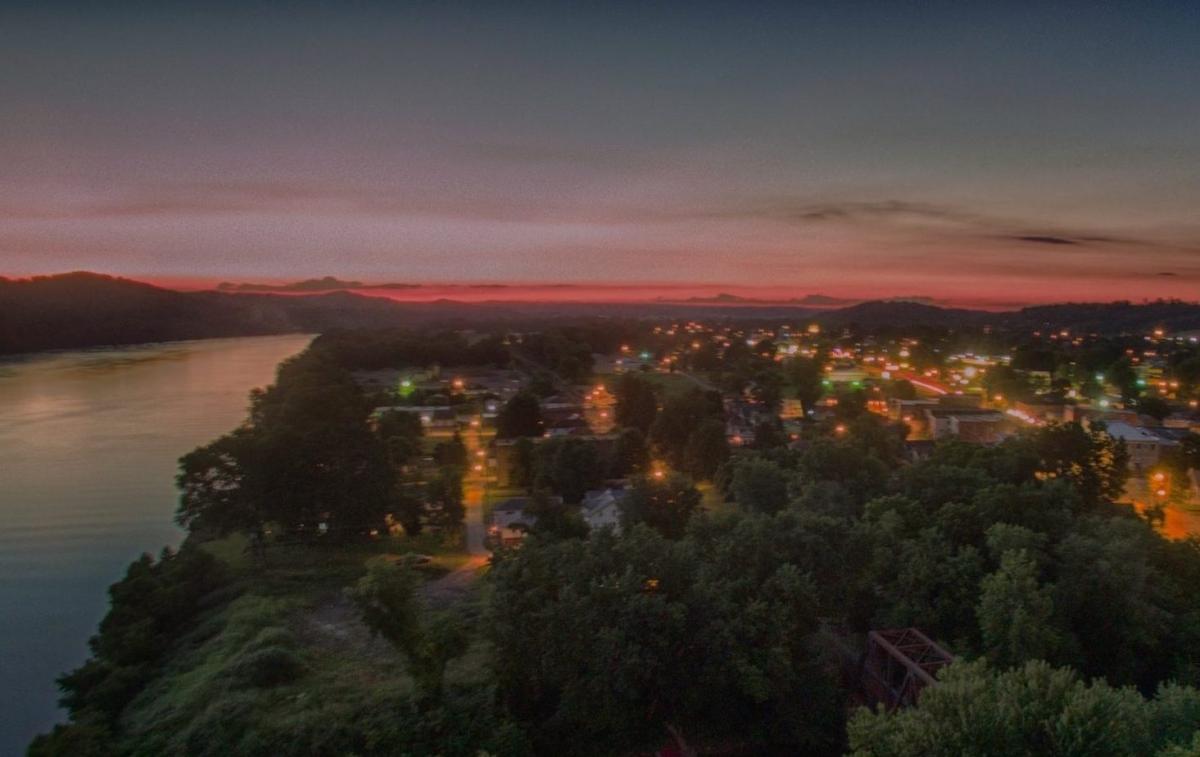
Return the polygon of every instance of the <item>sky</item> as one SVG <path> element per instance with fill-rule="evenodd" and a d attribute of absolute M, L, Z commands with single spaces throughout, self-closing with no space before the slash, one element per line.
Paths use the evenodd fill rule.
<path fill-rule="evenodd" d="M 166 282 L 278 281 L 327 275 L 388 282 L 575 284 L 582 288 L 778 297 L 927 296 L 959 304 L 1200 297 L 1200 3 L 690 2 L 683 3 L 20 3 L 0 4 L 0 276 L 85 269 Z"/>

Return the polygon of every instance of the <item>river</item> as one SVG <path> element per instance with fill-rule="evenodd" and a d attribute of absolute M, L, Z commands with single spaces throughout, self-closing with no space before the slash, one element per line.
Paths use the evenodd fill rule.
<path fill-rule="evenodd" d="M 311 336 L 292 335 L 183 342 L 39 355 L 0 361 L 0 755 L 22 754 L 31 737 L 61 719 L 55 677 L 86 659 L 86 643 L 107 608 L 107 588 L 139 553 L 178 544 L 183 533 L 172 522 L 176 501 L 173 480 L 178 456 L 232 428 L 245 417 L 249 389 L 271 383 L 277 363 L 307 346 Z"/>

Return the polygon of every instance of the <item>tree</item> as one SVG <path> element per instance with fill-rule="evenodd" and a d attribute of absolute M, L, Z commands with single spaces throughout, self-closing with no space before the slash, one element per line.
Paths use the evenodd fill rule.
<path fill-rule="evenodd" d="M 519 437 L 514 444 L 512 474 L 513 482 L 518 486 L 528 489 L 534 485 L 537 472 L 537 450 L 533 441 L 528 437 Z"/>
<path fill-rule="evenodd" d="M 264 483 L 255 477 L 254 459 L 256 439 L 250 429 L 240 429 L 192 451 L 180 459 L 176 483 L 181 493 L 176 520 L 181 527 L 198 532 L 204 531 L 220 536 L 239 531 L 250 533 L 258 550 L 263 543 L 265 525 L 273 515 L 268 508 L 268 500 L 259 490 Z"/>
<path fill-rule="evenodd" d="M 537 485 L 547 488 L 561 495 L 567 503 L 579 503 L 585 492 L 597 485 L 601 479 L 600 460 L 594 443 L 579 438 L 552 439 L 540 445 L 538 452 L 538 464 Z"/>
<path fill-rule="evenodd" d="M 446 442 L 439 442 L 435 447 L 433 456 L 436 463 L 441 466 L 449 466 L 463 468 L 467 462 L 467 450 L 459 431 L 455 430 L 450 441 Z"/>
<path fill-rule="evenodd" d="M 785 367 L 788 380 L 797 399 L 799 399 L 805 412 L 810 413 L 816 408 L 816 404 L 824 392 L 823 379 L 824 375 L 820 364 L 815 359 L 804 357 L 795 357 L 786 362 Z"/>
<path fill-rule="evenodd" d="M 769 460 L 755 457 L 739 462 L 735 468 L 731 488 L 734 497 L 741 506 L 751 511 L 772 514 L 786 507 L 788 502 L 789 475 L 780 466 Z"/>
<path fill-rule="evenodd" d="M 978 616 L 986 656 L 994 664 L 1003 669 L 1036 659 L 1049 659 L 1059 642 L 1053 620 L 1054 605 L 1050 590 L 1039 586 L 1037 564 L 1025 550 L 1009 550 L 1002 555 L 1000 569 L 982 580 Z"/>
<path fill-rule="evenodd" d="M 970 754 L 1003 757 L 1050 753 L 1072 757 L 1151 755 L 1162 749 L 1193 744 L 1193 734 L 1200 725 L 1200 692 L 1179 686 L 1163 686 L 1155 699 L 1147 701 L 1132 688 L 1113 688 L 1101 681 L 1085 684 L 1074 671 L 1035 661 L 1010 671 L 992 672 L 983 662 L 955 663 L 939 673 L 940 684 L 925 688 L 917 706 L 889 712 L 859 709 L 848 726 L 852 756 L 892 755 L 896 757 L 956 757 Z"/>
<path fill-rule="evenodd" d="M 585 538 L 588 533 L 588 526 L 581 516 L 571 508 L 560 497 L 551 497 L 543 490 L 538 489 L 533 494 L 525 512 L 535 520 L 530 533 L 540 536 L 554 538 Z"/>
<path fill-rule="evenodd" d="M 699 506 L 701 498 L 690 479 L 678 473 L 671 473 L 660 479 L 652 476 L 636 477 L 629 492 L 620 504 L 623 528 L 628 529 L 639 523 L 646 524 L 667 538 L 676 539 L 681 537 L 692 514 Z"/>
<path fill-rule="evenodd" d="M 689 436 L 683 455 L 683 470 L 701 479 L 711 479 L 719 468 L 730 456 L 724 421 L 714 418 L 707 418 Z"/>
<path fill-rule="evenodd" d="M 902 400 L 915 400 L 917 397 L 917 392 L 915 386 L 909 381 L 905 379 L 892 380 L 887 390 L 890 398 Z"/>
<path fill-rule="evenodd" d="M 644 434 L 649 431 L 658 413 L 657 398 L 650 382 L 636 374 L 626 372 L 618 380 L 614 391 L 617 400 L 616 411 L 616 420 L 619 425 L 637 429 Z"/>
<path fill-rule="evenodd" d="M 1140 389 L 1137 383 L 1137 375 L 1128 358 L 1122 357 L 1113 363 L 1105 372 L 1105 376 L 1109 383 L 1117 387 L 1121 394 L 1123 400 L 1127 402 L 1134 400 L 1140 393 Z"/>
<path fill-rule="evenodd" d="M 364 622 L 374 635 L 382 636 L 404 655 L 413 678 L 425 696 L 436 701 L 442 698 L 446 665 L 466 652 L 469 638 L 460 619 L 451 613 L 431 613 L 422 606 L 416 595 L 417 579 L 411 570 L 391 562 L 377 561 L 370 566 L 366 575 L 347 592 L 361 614 Z"/>
<path fill-rule="evenodd" d="M 501 409 L 496 418 L 496 437 L 502 439 L 522 437 L 539 437 L 543 435 L 544 426 L 541 416 L 540 403 L 537 396 L 526 389 L 514 395 Z"/>
<path fill-rule="evenodd" d="M 765 406 L 769 411 L 774 412 L 778 410 L 782 398 L 783 388 L 783 379 L 778 369 L 773 364 L 754 375 L 751 386 L 751 394 L 755 401 Z"/>
<path fill-rule="evenodd" d="M 724 421 L 723 403 L 719 393 L 693 389 L 669 398 L 650 429 L 650 439 L 656 450 L 677 468 L 682 468 L 687 444 L 692 434 L 705 419 L 712 418 Z"/>
<path fill-rule="evenodd" d="M 427 481 L 426 489 L 427 509 L 431 524 L 446 530 L 451 530 L 461 527 L 465 516 L 465 509 L 463 505 L 463 483 L 461 470 L 455 467 L 443 466 Z"/>
<path fill-rule="evenodd" d="M 762 450 L 781 448 L 787 445 L 788 439 L 778 418 L 771 418 L 758 423 L 754 429 L 754 448 Z"/>
<path fill-rule="evenodd" d="M 182 458 L 177 483 L 182 492 L 178 520 L 187 527 L 226 533 L 235 530 L 247 530 L 260 548 L 263 523 L 276 522 L 286 531 L 314 536 L 322 524 L 333 538 L 352 538 L 382 526 L 396 499 L 396 474 L 387 445 L 367 424 L 368 404 L 350 374 L 309 351 L 280 365 L 276 385 L 251 394 L 250 420 L 241 429 Z"/>
<path fill-rule="evenodd" d="M 1122 494 L 1129 475 L 1128 464 L 1128 453 L 1123 442 L 1115 440 L 1106 433 L 1102 424 L 1094 424 L 1088 430 L 1078 423 L 1053 424 L 1039 429 L 1030 437 L 1033 448 L 1039 459 L 1040 470 L 1047 475 L 1066 478 L 1074 485 L 1084 502 L 1093 507 L 1103 502 L 1117 500 Z"/>
<path fill-rule="evenodd" d="M 649 464 L 649 451 L 646 445 L 644 435 L 636 428 L 624 428 L 618 438 L 613 455 L 613 461 L 612 472 L 614 477 L 621 478 L 634 473 L 644 472 Z"/>
<path fill-rule="evenodd" d="M 83 665 L 58 679 L 63 695 L 60 703 L 69 711 L 74 722 L 111 728 L 116 726 L 124 709 L 157 672 L 164 656 L 202 609 L 206 598 L 228 582 L 222 563 L 203 550 L 186 544 L 180 551 L 164 549 L 157 560 L 147 553 L 130 564 L 124 577 L 109 588 L 110 608 L 89 643 L 92 655 Z"/>
<path fill-rule="evenodd" d="M 983 378 L 983 385 L 988 398 L 1000 396 L 1008 400 L 1019 400 L 1024 399 L 1031 393 L 1031 388 L 1025 375 L 1010 366 L 998 365 L 988 369 Z"/>
<path fill-rule="evenodd" d="M 423 521 L 426 511 L 424 494 L 420 489 L 419 483 L 413 482 L 398 483 L 393 515 L 408 536 L 418 536 L 423 529 Z"/>
<path fill-rule="evenodd" d="M 1170 404 L 1161 398 L 1153 396 L 1144 396 L 1136 401 L 1136 408 L 1138 413 L 1151 416 L 1160 423 L 1173 411 Z"/>
<path fill-rule="evenodd" d="M 495 650 L 498 695 L 506 709 L 527 725 L 539 754 L 619 754 L 652 752 L 677 733 L 689 744 L 740 745 L 745 752 L 776 754 L 833 754 L 839 745 L 842 719 L 840 698 L 809 650 L 808 640 L 817 627 L 814 583 L 793 565 L 773 559 L 761 562 L 729 539 L 730 530 L 711 534 L 715 544 L 668 540 L 648 528 L 637 527 L 618 537 L 606 530 L 583 540 L 531 541 L 495 562 L 486 628 Z M 747 558 L 763 568 L 759 572 L 740 569 Z"/>
<path fill-rule="evenodd" d="M 419 416 L 413 412 L 392 410 L 384 413 L 376 420 L 376 432 L 386 445 L 392 466 L 398 470 L 421 453 L 421 439 L 425 432 Z"/>
<path fill-rule="evenodd" d="M 839 420 L 850 421 L 857 419 L 866 412 L 866 393 L 860 389 L 854 390 L 839 390 L 836 396 L 835 414 Z"/>
<path fill-rule="evenodd" d="M 333 538 L 354 538 L 382 525 L 395 500 L 395 475 L 382 439 L 366 424 L 369 407 L 350 373 L 326 360 L 320 353 L 308 351 L 280 365 L 275 385 L 251 395 L 250 427 L 255 440 L 252 470 L 247 473 L 247 478 L 267 483 L 260 491 L 274 519 L 289 531 L 313 535 L 322 523 Z"/>

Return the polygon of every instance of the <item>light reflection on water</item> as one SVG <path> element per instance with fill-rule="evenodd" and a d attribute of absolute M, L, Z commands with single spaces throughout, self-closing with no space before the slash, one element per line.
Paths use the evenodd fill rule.
<path fill-rule="evenodd" d="M 311 337 L 294 335 L 174 343 L 32 356 L 0 361 L 0 755 L 21 754 L 34 733 L 48 728 L 57 718 L 55 676 L 85 659 L 87 641 L 107 606 L 106 588 L 138 554 L 178 543 L 181 534 L 172 522 L 176 494 L 172 486 L 177 457 L 232 427 L 244 417 L 249 389 L 271 382 L 278 361 L 303 349 Z"/>

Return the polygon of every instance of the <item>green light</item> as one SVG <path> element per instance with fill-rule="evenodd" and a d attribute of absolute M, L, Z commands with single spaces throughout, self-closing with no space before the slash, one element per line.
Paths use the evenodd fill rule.
<path fill-rule="evenodd" d="M 644 351 L 640 353 L 640 358 L 644 360 L 648 360 L 651 356 L 649 352 Z"/>
<path fill-rule="evenodd" d="M 414 392 L 413 382 L 409 379 L 403 379 L 399 382 L 398 393 L 400 397 L 407 397 L 413 394 Z"/>

